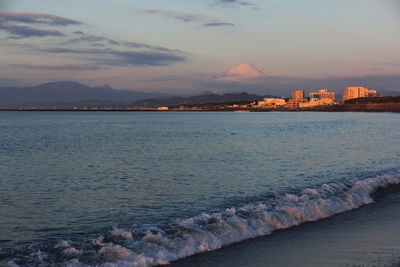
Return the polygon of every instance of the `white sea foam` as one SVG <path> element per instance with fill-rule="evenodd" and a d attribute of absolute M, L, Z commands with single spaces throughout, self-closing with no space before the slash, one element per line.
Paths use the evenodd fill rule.
<path fill-rule="evenodd" d="M 60 242 L 53 247 L 55 249 L 61 251 L 62 254 L 66 256 L 72 256 L 80 254 L 84 251 L 80 250 L 79 250 L 71 246 L 68 242 L 64 240 Z M 39 251 L 36 253 L 35 253 L 39 260 L 42 261 L 43 261 L 43 253 Z"/>
<path fill-rule="evenodd" d="M 215 213 L 205 213 L 186 219 L 181 219 L 160 228 L 153 227 L 147 230 L 134 229 L 130 230 L 114 228 L 107 236 L 94 239 L 80 250 L 73 247 L 66 241 L 59 242 L 54 248 L 64 261 L 63 265 L 74 267 L 93 265 L 104 267 L 147 266 L 166 264 L 172 261 L 198 253 L 217 249 L 223 246 L 258 236 L 267 235 L 276 230 L 289 228 L 302 223 L 326 218 L 373 202 L 373 195 L 377 190 L 400 184 L 400 170 L 385 174 L 365 179 L 356 179 L 329 183 L 313 188 L 307 188 L 296 194 L 285 194 L 272 198 L 238 207 L 232 207 Z"/>
<path fill-rule="evenodd" d="M 67 256 L 73 256 L 79 254 L 83 253 L 82 252 L 82 251 L 77 249 L 73 247 L 69 247 L 63 250 L 62 251 L 63 254 Z"/>
<path fill-rule="evenodd" d="M 54 246 L 55 249 L 65 249 L 69 247 L 70 246 L 68 242 L 69 241 L 62 240 L 64 241 L 61 241 Z"/>
<path fill-rule="evenodd" d="M 317 188 L 308 188 L 297 194 L 286 194 L 268 200 L 250 204 L 237 208 L 228 208 L 220 212 L 202 214 L 191 218 L 178 220 L 168 227 L 168 234 L 161 229 L 157 231 L 147 231 L 141 239 L 133 239 L 125 242 L 124 246 L 129 249 L 129 253 L 140 253 L 145 260 L 127 257 L 125 253 L 117 254 L 113 257 L 114 266 L 127 266 L 129 261 L 136 266 L 146 266 L 165 263 L 189 256 L 198 253 L 217 249 L 223 246 L 258 236 L 267 235 L 276 230 L 289 228 L 302 223 L 326 218 L 373 202 L 372 194 L 377 190 L 400 184 L 400 176 L 398 171 L 390 174 L 382 175 L 371 178 L 324 184 Z"/>
<path fill-rule="evenodd" d="M 124 230 L 122 229 L 114 228 L 110 233 L 111 236 L 116 238 L 123 239 L 127 240 L 132 239 L 132 233 L 129 231 Z"/>
<path fill-rule="evenodd" d="M 153 258 L 147 257 L 142 254 L 138 255 L 131 250 L 127 248 L 117 245 L 110 243 L 106 243 L 98 252 L 101 258 L 107 262 L 103 264 L 102 263 L 101 267 L 125 266 L 129 266 L 133 267 L 140 266 L 149 266 L 167 263 Z"/>

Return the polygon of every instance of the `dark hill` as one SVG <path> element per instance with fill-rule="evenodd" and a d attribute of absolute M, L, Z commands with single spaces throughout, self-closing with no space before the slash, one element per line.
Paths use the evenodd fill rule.
<path fill-rule="evenodd" d="M 91 87 L 80 83 L 64 81 L 62 82 L 55 82 L 47 83 L 32 87 L 4 87 L 0 88 L 0 106 L 5 106 L 9 107 L 18 106 L 20 107 L 26 105 L 31 106 L 40 103 L 47 103 L 49 104 L 59 102 L 71 103 L 92 100 L 110 102 L 130 102 L 140 99 L 162 97 L 166 96 L 169 94 L 155 93 L 150 93 L 126 90 L 116 90 L 107 85 L 99 87 Z"/>
<path fill-rule="evenodd" d="M 266 97 L 271 97 L 269 96 L 261 96 L 253 94 L 243 93 L 236 94 L 234 93 L 228 93 L 223 95 L 213 94 L 200 95 L 196 96 L 186 97 L 169 97 L 154 99 L 146 99 L 132 102 L 119 107 L 123 108 L 127 108 L 142 107 L 150 108 L 162 106 L 167 106 L 190 105 L 195 104 L 216 103 L 235 102 L 248 101 L 252 101 L 261 100 Z"/>

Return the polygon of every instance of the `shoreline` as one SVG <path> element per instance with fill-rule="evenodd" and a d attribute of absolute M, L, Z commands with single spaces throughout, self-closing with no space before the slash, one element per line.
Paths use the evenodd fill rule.
<path fill-rule="evenodd" d="M 400 113 L 400 105 L 393 108 L 387 108 L 381 107 L 377 108 L 365 107 L 326 107 L 310 108 L 288 109 L 243 109 L 245 108 L 237 109 L 194 109 L 180 110 L 172 109 L 168 110 L 146 109 L 111 109 L 105 108 L 83 109 L 59 109 L 37 108 L 14 108 L 0 109 L 0 112 L 14 111 L 23 112 L 87 112 L 236 112 L 240 113 L 259 112 L 379 112 L 379 113 L 383 112 Z"/>
<path fill-rule="evenodd" d="M 291 228 L 277 231 L 267 236 L 258 237 L 229 245 L 216 250 L 198 254 L 172 262 L 171 266 L 175 267 L 204 266 L 219 266 L 223 267 L 238 266 L 256 267 L 261 266 L 397 266 L 400 262 L 400 248 L 399 244 L 400 238 L 400 232 L 397 226 L 400 221 L 400 192 L 392 192 L 380 197 L 374 203 L 327 218 L 312 222 L 308 222 Z"/>
<path fill-rule="evenodd" d="M 66 112 L 396 112 L 400 112 L 400 103 L 350 103 L 352 104 L 347 104 L 328 106 L 320 106 L 305 108 L 266 108 L 238 107 L 233 108 L 222 105 L 210 106 L 206 104 L 185 108 L 169 107 L 161 110 L 157 108 L 115 108 L 109 107 L 105 108 L 99 107 L 75 108 L 0 108 L 0 111 L 44 111 L 55 112 L 59 111 Z"/>
<path fill-rule="evenodd" d="M 0 112 L 158 112 L 162 113 L 171 112 L 227 112 L 244 113 L 248 113 L 279 112 L 336 112 L 340 113 L 351 112 L 355 112 L 378 113 L 400 113 L 400 110 L 369 110 L 365 109 L 355 110 L 309 110 L 311 109 L 303 110 L 304 109 L 298 110 L 244 110 L 246 111 L 238 110 L 170 110 L 166 111 L 154 110 L 131 110 L 117 109 L 113 110 L 105 109 L 87 110 L 83 109 L 82 110 L 60 109 L 2 109 Z"/>

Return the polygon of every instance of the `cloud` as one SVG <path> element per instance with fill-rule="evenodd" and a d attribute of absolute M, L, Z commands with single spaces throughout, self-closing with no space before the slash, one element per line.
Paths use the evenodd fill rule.
<path fill-rule="evenodd" d="M 85 55 L 87 60 L 89 60 L 98 64 L 113 66 L 167 66 L 174 63 L 187 61 L 188 59 L 187 55 L 186 55 L 181 52 L 169 53 L 150 51 L 123 51 L 111 49 L 110 48 L 104 49 L 74 49 L 64 48 L 54 47 L 56 48 L 38 49 L 38 51 L 46 53 L 67 54 Z"/>
<path fill-rule="evenodd" d="M 146 44 L 135 42 L 121 42 L 121 46 L 122 45 L 129 48 L 139 48 L 148 49 L 156 51 L 166 52 L 179 53 L 185 53 L 179 50 L 170 49 L 158 46 L 157 46 Z"/>
<path fill-rule="evenodd" d="M 204 27 L 205 26 L 234 26 L 234 24 L 233 23 L 223 22 L 215 18 L 212 18 L 207 16 L 176 11 L 172 10 L 158 9 L 142 9 L 138 11 L 140 11 L 151 14 L 157 14 L 167 18 L 175 19 L 186 23 L 202 23 Z"/>
<path fill-rule="evenodd" d="M 227 4 L 234 5 L 249 6 L 253 6 L 253 4 L 252 3 L 248 1 L 232 0 L 216 0 L 214 1 L 218 4 Z"/>
<path fill-rule="evenodd" d="M 228 26 L 234 26 L 234 24 L 232 23 L 217 22 L 213 22 L 211 23 L 207 23 L 203 24 L 203 26 L 208 27 L 213 27 Z"/>
<path fill-rule="evenodd" d="M 36 25 L 59 26 L 78 25 L 83 23 L 78 21 L 66 18 L 48 14 L 32 13 L 10 13 L 0 12 L 0 29 L 7 32 L 12 35 L 10 39 L 18 39 L 32 37 L 61 36 L 65 36 L 63 33 L 57 30 L 49 29 L 44 29 L 31 26 Z"/>
<path fill-rule="evenodd" d="M 14 64 L 10 65 L 10 66 L 18 68 L 28 69 L 57 70 L 67 71 L 86 70 L 92 70 L 107 69 L 107 67 L 96 64 L 74 64 L 54 65 L 40 65 L 20 64 Z"/>
<path fill-rule="evenodd" d="M 72 38 L 66 41 L 64 44 L 71 44 L 83 42 L 92 43 L 97 43 L 104 42 L 111 45 L 120 45 L 120 42 L 101 36 L 91 34 L 87 34 L 81 31 L 76 31 L 73 33 L 80 36 L 76 38 Z"/>
<path fill-rule="evenodd" d="M 64 36 L 64 34 L 56 30 L 53 30 L 39 29 L 28 26 L 22 26 L 14 25 L 6 23 L 2 23 L 1 25 L 0 23 L 0 30 L 3 30 L 7 32 L 12 35 L 13 35 L 12 39 L 18 39 L 30 37 L 36 37 L 55 36 Z"/>
<path fill-rule="evenodd" d="M 78 25 L 83 23 L 78 21 L 62 17 L 49 14 L 33 13 L 10 13 L 0 12 L 0 23 L 10 23 L 10 22 L 14 23 L 37 24 L 57 26 Z"/>
<path fill-rule="evenodd" d="M 75 44 L 82 43 L 88 43 L 94 47 L 103 47 L 111 45 L 123 47 L 128 48 L 141 49 L 145 49 L 164 52 L 172 52 L 177 53 L 179 52 L 184 53 L 178 50 L 174 50 L 158 46 L 151 45 L 137 42 L 133 42 L 117 41 L 116 40 L 101 36 L 90 34 L 85 33 L 81 31 L 76 31 L 73 33 L 80 36 L 77 38 L 72 38 L 63 43 L 63 45 Z"/>
<path fill-rule="evenodd" d="M 211 19 L 207 17 L 206 16 L 193 14 L 175 11 L 170 10 L 158 9 L 142 9 L 141 11 L 146 13 L 155 14 L 159 14 L 165 17 L 170 18 L 176 19 L 185 22 L 195 22 L 209 20 Z"/>
<path fill-rule="evenodd" d="M 91 43 L 90 46 L 95 47 L 105 47 L 105 45 L 101 43 Z"/>
<path fill-rule="evenodd" d="M 118 41 L 107 37 L 84 32 L 80 29 L 74 29 L 73 33 L 62 32 L 57 29 L 46 29 L 38 28 L 42 25 L 53 26 L 81 25 L 81 22 L 61 17 L 48 14 L 26 13 L 0 13 L 0 29 L 10 34 L 9 40 L 13 40 L 32 37 L 67 37 L 53 47 L 47 48 L 50 44 L 54 46 L 54 40 L 48 40 L 44 38 L 40 44 L 31 43 L 25 50 L 33 52 L 46 53 L 48 58 L 54 54 L 76 58 L 79 64 L 59 65 L 52 66 L 29 64 L 14 65 L 14 67 L 21 68 L 52 70 L 93 70 L 104 69 L 104 66 L 167 66 L 174 63 L 183 62 L 188 60 L 188 54 L 181 51 L 137 42 L 127 41 Z M 14 41 L 4 44 L 10 46 L 17 47 L 20 43 Z"/>
<path fill-rule="evenodd" d="M 188 60 L 185 56 L 174 54 L 161 53 L 153 52 L 143 52 L 121 51 L 115 51 L 111 52 L 107 52 L 111 55 L 115 57 L 112 61 L 104 61 L 103 64 L 109 64 L 117 66 L 139 65 L 150 66 L 167 66 L 173 63 L 182 62 Z"/>

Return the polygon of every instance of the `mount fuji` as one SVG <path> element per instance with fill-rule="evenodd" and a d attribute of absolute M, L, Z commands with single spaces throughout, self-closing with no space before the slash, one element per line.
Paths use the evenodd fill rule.
<path fill-rule="evenodd" d="M 238 82 L 245 82 L 249 80 L 254 79 L 261 77 L 267 77 L 268 75 L 250 63 L 239 63 L 226 71 L 220 76 L 216 78 L 217 81 Z"/>

